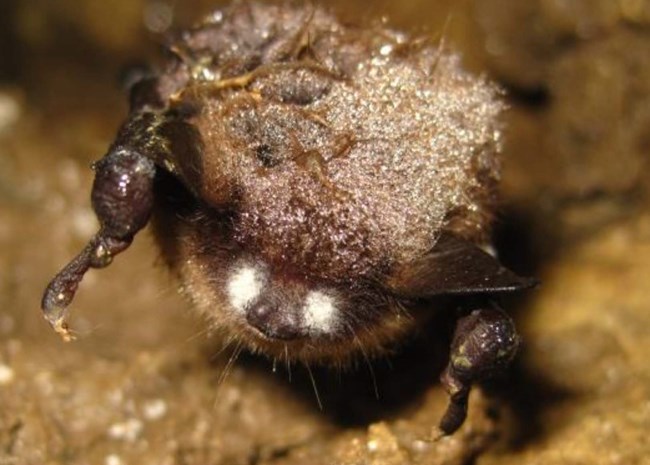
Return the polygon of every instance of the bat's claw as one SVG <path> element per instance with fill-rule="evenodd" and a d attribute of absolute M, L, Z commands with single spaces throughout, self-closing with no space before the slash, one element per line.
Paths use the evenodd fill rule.
<path fill-rule="evenodd" d="M 69 342 L 76 339 L 65 320 L 69 309 L 65 306 L 48 305 L 44 306 L 43 313 L 44 317 L 54 330 L 54 331 L 60 335 L 65 342 Z"/>
<path fill-rule="evenodd" d="M 53 328 L 61 337 L 65 342 L 70 342 L 76 339 L 76 338 L 69 328 L 68 324 L 62 318 L 52 323 L 51 323 Z"/>

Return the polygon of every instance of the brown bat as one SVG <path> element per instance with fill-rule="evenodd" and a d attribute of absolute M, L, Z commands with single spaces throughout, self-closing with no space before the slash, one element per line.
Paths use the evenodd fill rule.
<path fill-rule="evenodd" d="M 105 156 L 96 163 L 91 202 L 102 227 L 83 250 L 47 286 L 42 304 L 46 319 L 67 338 L 71 336 L 63 318 L 86 270 L 108 266 L 115 255 L 127 249 L 136 235 L 151 219 L 166 262 L 179 277 L 184 292 L 213 325 L 256 352 L 301 361 L 339 364 L 365 350 L 366 355 L 382 355 L 435 312 L 450 310 L 439 302 L 440 296 L 455 296 L 464 311 L 457 322 L 448 365 L 441 378 L 451 400 L 439 428 L 449 435 L 464 422 L 470 385 L 510 364 L 519 342 L 512 320 L 492 301 L 499 294 L 515 292 L 535 284 L 503 267 L 489 251 L 490 224 L 495 210 L 499 163 L 501 101 L 497 87 L 460 69 L 459 57 L 425 40 L 412 38 L 378 23 L 362 26 L 345 25 L 322 8 L 239 2 L 172 38 L 167 47 L 169 58 L 164 69 L 144 75 L 131 87 L 131 112 Z"/>

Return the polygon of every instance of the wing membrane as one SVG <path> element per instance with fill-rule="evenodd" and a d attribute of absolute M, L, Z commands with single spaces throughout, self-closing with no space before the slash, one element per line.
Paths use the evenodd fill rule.
<path fill-rule="evenodd" d="M 443 233 L 432 250 L 423 257 L 396 270 L 388 285 L 395 294 L 406 297 L 423 298 L 441 295 L 456 295 L 486 293 L 507 293 L 519 291 L 535 286 L 538 280 L 519 276 L 505 267 L 494 257 L 471 242 L 449 233 Z"/>

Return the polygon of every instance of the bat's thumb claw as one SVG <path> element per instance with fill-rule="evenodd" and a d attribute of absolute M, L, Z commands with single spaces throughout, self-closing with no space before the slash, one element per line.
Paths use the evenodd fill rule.
<path fill-rule="evenodd" d="M 76 339 L 76 337 L 72 333 L 69 328 L 66 322 L 62 319 L 58 320 L 52 324 L 53 329 L 58 333 L 65 342 L 70 342 Z"/>
<path fill-rule="evenodd" d="M 72 333 L 65 319 L 67 312 L 65 308 L 56 308 L 57 311 L 44 313 L 45 318 L 54 330 L 54 331 L 60 335 L 65 342 L 69 342 L 75 340 L 76 338 Z"/>
<path fill-rule="evenodd" d="M 43 315 L 46 320 L 52 327 L 62 338 L 64 341 L 69 342 L 75 339 L 74 335 L 71 332 L 65 320 L 67 316 L 68 312 L 67 306 L 52 304 L 51 299 L 47 299 L 47 295 L 43 302 Z"/>

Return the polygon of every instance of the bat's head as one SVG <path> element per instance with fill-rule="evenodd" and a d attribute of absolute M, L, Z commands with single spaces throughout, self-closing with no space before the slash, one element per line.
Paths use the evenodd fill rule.
<path fill-rule="evenodd" d="M 477 243 L 487 239 L 498 169 L 499 116 L 502 106 L 492 85 L 461 70 L 458 58 L 437 46 L 412 41 L 402 34 L 375 26 L 363 30 L 346 27 L 321 10 L 251 4 L 244 11 L 235 7 L 218 22 L 186 35 L 176 49 L 189 50 L 203 68 L 197 74 L 212 80 L 190 80 L 173 98 L 195 109 L 184 122 L 194 128 L 199 149 L 193 157 L 174 156 L 181 183 L 191 192 L 196 206 L 192 214 L 181 220 L 172 207 L 159 208 L 173 225 L 157 230 L 175 243 L 172 266 L 179 271 L 187 293 L 217 327 L 224 327 L 260 348 L 278 352 L 291 345 L 304 359 L 328 345 L 334 353 L 350 349 L 355 339 L 376 346 L 396 337 L 409 322 L 388 285 L 399 270 L 429 254 L 444 231 L 450 231 Z M 231 47 L 223 48 L 224 34 L 239 45 L 234 56 Z"/>

